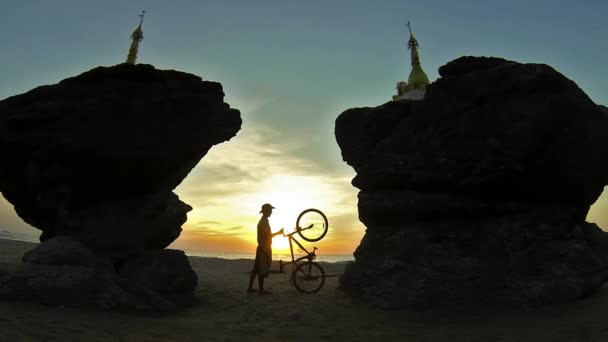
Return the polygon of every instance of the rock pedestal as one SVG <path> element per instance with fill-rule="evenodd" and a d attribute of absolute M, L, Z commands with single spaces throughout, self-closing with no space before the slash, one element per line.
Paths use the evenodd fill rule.
<path fill-rule="evenodd" d="M 608 183 L 608 116 L 605 108 L 595 104 L 571 81 L 547 65 L 518 63 L 497 58 L 462 57 L 440 68 L 441 78 L 429 86 L 424 100 L 391 102 L 378 107 L 348 109 L 337 118 L 335 132 L 344 160 L 358 172 L 352 183 L 359 188 L 359 217 L 368 229 L 355 254 L 356 261 L 347 267 L 340 285 L 347 291 L 381 306 L 415 308 L 472 303 L 545 304 L 581 298 L 597 290 L 608 278 L 608 238 L 596 225 L 585 222 L 586 213 Z"/>
<path fill-rule="evenodd" d="M 63 249 L 61 242 L 66 237 L 113 267 L 105 276 L 128 294 L 141 293 L 161 294 L 169 303 L 184 302 L 172 299 L 194 290 L 197 278 L 182 252 L 162 250 L 178 237 L 191 207 L 180 200 L 173 190 L 214 145 L 228 140 L 239 131 L 241 123 L 240 112 L 223 102 L 224 94 L 220 83 L 204 81 L 198 76 L 171 70 L 158 70 L 149 65 L 123 64 L 111 67 L 99 67 L 52 85 L 38 87 L 26 93 L 0 101 L 0 190 L 23 220 L 42 231 L 42 249 Z M 25 259 L 28 270 L 47 267 L 48 272 L 62 274 L 56 268 L 61 262 L 32 262 Z M 5 278 L 0 293 L 10 298 L 11 280 Z M 155 286 L 134 291 L 139 282 L 134 278 Z M 172 266 L 176 272 L 152 265 Z M 56 300 L 59 305 L 64 298 L 60 296 Z M 27 293 L 21 293 L 16 297 L 27 297 Z M 47 285 L 41 283 L 38 293 Z M 133 303 L 121 300 L 112 303 Z M 182 280 L 169 281 L 168 277 Z M 150 264 L 146 266 L 145 255 Z"/>

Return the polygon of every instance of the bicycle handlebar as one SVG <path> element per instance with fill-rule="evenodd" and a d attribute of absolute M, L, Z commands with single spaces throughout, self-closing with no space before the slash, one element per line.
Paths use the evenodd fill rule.
<path fill-rule="evenodd" d="M 302 228 L 300 227 L 296 227 L 296 230 L 288 234 L 285 234 L 285 232 L 283 229 L 283 236 L 290 236 L 296 233 L 304 230 L 311 229 L 314 225 L 315 224 L 310 224 L 309 226 Z"/>

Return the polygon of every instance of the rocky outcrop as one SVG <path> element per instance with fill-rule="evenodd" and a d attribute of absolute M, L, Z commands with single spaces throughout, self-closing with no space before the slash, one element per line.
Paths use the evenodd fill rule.
<path fill-rule="evenodd" d="M 544 304 L 580 298 L 598 289 L 608 278 L 608 239 L 596 225 L 584 221 L 588 210 L 608 183 L 608 137 L 608 117 L 604 107 L 597 106 L 572 82 L 547 65 L 518 63 L 497 58 L 462 57 L 439 68 L 441 78 L 430 85 L 423 100 L 391 102 L 378 107 L 348 109 L 337 118 L 335 133 L 343 158 L 357 173 L 352 184 L 359 188 L 359 217 L 368 229 L 355 254 L 356 261 L 347 268 L 341 282 L 343 288 L 381 306 L 418 308 L 459 303 L 505 303 Z"/>
<path fill-rule="evenodd" d="M 52 251 L 66 248 L 56 237 L 68 237 L 82 244 L 83 251 L 69 250 L 66 254 L 73 258 L 80 253 L 91 253 L 109 263 L 115 268 L 135 262 L 143 267 L 142 255 L 153 255 L 145 275 L 149 281 L 155 277 L 153 264 L 176 265 L 181 274 L 170 274 L 188 284 L 177 286 L 164 280 L 165 287 L 152 290 L 170 297 L 172 289 L 192 291 L 197 281 L 185 256 L 162 250 L 179 236 L 188 211 L 193 209 L 172 192 L 213 145 L 229 140 L 241 128 L 240 112 L 223 102 L 224 94 L 220 83 L 203 81 L 198 76 L 171 70 L 156 70 L 153 66 L 120 64 L 112 67 L 99 67 L 54 85 L 38 87 L 26 93 L 0 101 L 0 192 L 15 208 L 18 215 L 31 225 L 41 230 L 42 247 Z M 26 265 L 62 265 L 54 261 L 33 262 L 26 257 Z M 157 275 L 164 279 L 169 274 L 160 268 Z M 72 265 L 90 270 L 92 265 Z M 121 282 L 130 277 L 121 275 Z"/>
<path fill-rule="evenodd" d="M 125 308 L 161 312 L 171 312 L 182 306 L 188 306 L 196 302 L 193 293 L 197 283 L 197 278 L 182 251 L 166 250 L 148 252 L 135 258 L 123 261 L 131 266 L 112 265 L 108 259 L 93 253 L 80 242 L 66 236 L 60 236 L 49 239 L 23 256 L 24 265 L 20 269 L 0 279 L 0 298 L 15 300 L 27 300 L 49 305 L 60 305 L 76 307 L 97 307 L 105 309 Z"/>
<path fill-rule="evenodd" d="M 137 256 L 138 257 L 127 260 L 119 266 L 118 273 L 121 277 L 130 283 L 149 289 L 174 303 L 181 305 L 187 305 L 195 300 L 193 292 L 197 284 L 197 276 L 190 266 L 187 257 L 183 251 L 166 249 L 158 251 L 150 251 Z"/>

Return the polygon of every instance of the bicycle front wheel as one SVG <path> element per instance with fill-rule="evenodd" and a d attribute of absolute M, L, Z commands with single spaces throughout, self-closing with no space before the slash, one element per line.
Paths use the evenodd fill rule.
<path fill-rule="evenodd" d="M 298 234 L 306 241 L 313 242 L 321 240 L 326 234 L 328 230 L 328 221 L 326 217 L 320 210 L 316 209 L 306 209 L 299 215 L 296 222 L 296 226 L 298 230 Z"/>
<path fill-rule="evenodd" d="M 325 280 L 325 272 L 319 264 L 315 262 L 310 261 L 299 264 L 296 268 L 294 272 L 294 284 L 297 290 L 303 293 L 315 293 L 319 291 L 324 284 Z"/>

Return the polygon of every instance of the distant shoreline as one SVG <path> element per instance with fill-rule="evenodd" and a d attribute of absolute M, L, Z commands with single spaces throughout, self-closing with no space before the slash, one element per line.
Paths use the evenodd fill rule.
<path fill-rule="evenodd" d="M 254 253 L 245 253 L 223 252 L 204 252 L 190 251 L 186 250 L 185 252 L 188 256 L 195 257 L 214 258 L 218 258 L 227 260 L 248 259 L 252 260 L 256 257 Z M 325 255 L 321 254 L 317 256 L 316 261 L 337 263 L 342 262 L 347 262 L 354 261 L 354 255 Z M 273 260 L 290 260 L 291 258 L 290 254 L 280 253 L 273 253 Z M 302 256 L 304 254 L 296 254 L 296 257 Z"/>

